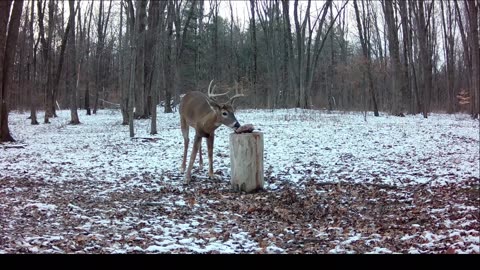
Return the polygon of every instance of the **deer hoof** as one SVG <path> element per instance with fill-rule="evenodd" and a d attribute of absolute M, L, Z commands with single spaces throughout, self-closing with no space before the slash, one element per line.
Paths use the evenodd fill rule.
<path fill-rule="evenodd" d="M 190 183 L 191 179 L 191 177 L 189 177 L 185 176 L 184 181 L 184 185 L 188 185 Z"/>

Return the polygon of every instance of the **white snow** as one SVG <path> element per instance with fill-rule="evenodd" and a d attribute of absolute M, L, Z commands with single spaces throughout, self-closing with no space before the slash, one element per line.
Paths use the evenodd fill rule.
<path fill-rule="evenodd" d="M 46 211 L 46 212 L 55 210 L 56 208 L 56 206 L 55 205 L 40 203 L 29 203 L 24 206 L 24 208 L 33 207 L 39 208 L 37 209 L 41 211 Z"/>
<path fill-rule="evenodd" d="M 87 116 L 80 112 L 81 125 L 69 125 L 70 111 L 58 111 L 58 118 L 50 118 L 51 124 L 30 125 L 27 113 L 13 112 L 8 115 L 12 136 L 25 148 L 8 148 L 0 146 L 0 178 L 28 179 L 43 183 L 77 183 L 90 186 L 92 198 L 100 204 L 120 191 L 135 189 L 160 194 L 150 200 L 159 202 L 159 215 L 147 218 L 146 226 L 137 230 L 140 243 L 143 236 L 155 237 L 155 242 L 142 247 L 136 244 L 116 245 L 108 250 L 113 253 L 138 252 L 158 253 L 187 251 L 201 253 L 212 252 L 231 253 L 240 252 L 257 253 L 261 249 L 248 233 L 240 230 L 226 239 L 216 235 L 226 233 L 220 223 L 209 228 L 213 236 L 201 239 L 194 236 L 205 222 L 216 222 L 217 214 L 236 215 L 229 211 L 213 213 L 208 220 L 197 219 L 192 213 L 202 210 L 210 204 L 221 204 L 218 198 L 192 204 L 173 195 L 160 193 L 166 182 L 175 188 L 177 193 L 189 192 L 190 187 L 183 187 L 183 176 L 179 171 L 183 151 L 183 140 L 180 130 L 178 113 L 158 115 L 158 134 L 150 135 L 150 120 L 135 120 L 136 139 L 130 139 L 128 126 L 121 126 L 121 112 L 110 110 L 98 110 L 97 115 Z M 465 115 L 431 114 L 428 119 L 418 116 L 395 117 L 387 115 L 375 118 L 369 114 L 366 123 L 361 113 L 349 113 L 291 109 L 287 110 L 240 110 L 235 115 L 242 124 L 251 123 L 264 134 L 264 165 L 266 178 L 275 180 L 264 184 L 268 192 L 278 189 L 278 182 L 289 182 L 301 188 L 305 180 L 333 182 L 345 181 L 364 183 L 380 183 L 399 186 L 425 184 L 441 186 L 480 175 L 479 149 L 479 121 L 470 119 Z M 87 231 L 100 226 L 122 231 L 144 222 L 141 216 L 129 216 L 128 210 L 117 207 L 108 220 L 102 215 L 87 214 L 91 209 L 82 208 L 73 200 L 67 204 L 74 218 L 83 219 L 82 225 L 71 229 Z M 221 127 L 216 131 L 213 169 L 222 173 L 223 182 L 228 186 L 230 174 L 229 143 L 230 128 Z M 448 236 L 455 236 L 454 231 L 442 236 L 426 232 L 420 234 L 404 235 L 402 241 L 417 237 L 425 239 L 427 246 Z M 357 234 L 338 244 L 330 253 L 355 253 L 346 246 L 365 238 Z M 43 212 L 58 211 L 58 205 L 36 202 L 28 202 L 20 207 L 34 207 Z M 169 213 L 181 209 L 192 216 L 186 224 L 169 217 Z M 200 172 L 195 164 L 193 175 L 198 177 L 196 181 L 206 181 L 208 159 L 204 150 L 204 168 Z M 27 187 L 8 189 L 0 186 L 1 195 L 28 191 Z M 51 242 L 61 240 L 61 236 L 30 237 L 25 243 L 38 239 Z M 269 253 L 285 253 L 283 249 L 271 244 L 265 249 Z M 480 240 L 465 248 L 474 253 L 479 253 Z M 371 253 L 393 253 L 388 248 L 375 246 Z M 327 229 L 343 233 L 344 227 L 331 227 Z M 460 205 L 453 205 L 460 211 L 473 209 Z M 408 253 L 419 253 L 418 247 L 410 247 Z M 55 194 L 41 193 L 41 198 L 47 199 Z M 64 190 L 76 196 L 83 195 L 73 190 Z M 86 251 L 101 248 L 91 244 Z M 154 138 L 156 141 L 144 141 L 140 138 Z M 376 240 L 369 239 L 370 243 L 378 245 Z M 51 249 L 62 252 L 56 245 Z M 449 219 L 438 222 L 450 224 Z M 285 228 L 286 234 L 295 232 Z M 31 252 L 42 252 L 33 247 Z M 447 209 L 431 209 L 440 212 Z M 421 227 L 417 223 L 411 227 Z"/>
<path fill-rule="evenodd" d="M 389 254 L 393 253 L 392 251 L 387 248 L 379 247 L 374 247 L 374 249 L 370 252 L 366 252 L 366 254 Z"/>
<path fill-rule="evenodd" d="M 422 183 L 432 180 L 436 185 L 471 176 L 479 177 L 479 123 L 461 115 L 432 114 L 427 120 L 418 116 L 394 117 L 386 115 L 378 118 L 369 116 L 366 123 L 360 113 L 329 113 L 307 110 L 242 110 L 235 115 L 243 123 L 252 123 L 264 133 L 265 155 L 264 168 L 271 168 L 271 175 L 279 178 L 283 181 L 301 182 L 308 176 L 319 180 L 338 181 L 381 181 L 387 184 Z M 149 120 L 135 121 L 136 135 L 140 137 L 157 138 L 157 142 L 144 142 L 140 139 L 131 140 L 128 135 L 128 127 L 121 125 L 120 112 L 101 109 L 95 116 L 81 117 L 82 124 L 77 126 L 68 125 L 69 111 L 58 111 L 59 117 L 51 119 L 51 124 L 35 126 L 30 125 L 26 113 L 10 113 L 10 126 L 13 136 L 26 148 L 3 150 L 0 156 L 0 176 L 31 177 L 45 181 L 71 181 L 82 178 L 92 181 L 107 181 L 113 184 L 123 177 L 133 177 L 134 181 L 127 184 L 134 186 L 142 185 L 141 180 L 148 174 L 157 179 L 165 179 L 164 172 L 177 172 L 181 161 L 183 142 L 179 127 L 178 113 L 168 114 L 159 114 L 159 135 L 149 135 Z M 228 181 L 230 159 L 216 157 L 221 153 L 228 154 L 228 135 L 231 131 L 227 128 L 222 127 L 217 130 L 214 152 L 214 169 L 223 171 L 226 175 L 223 181 Z M 165 180 L 181 184 L 181 174 L 172 179 Z M 111 190 L 102 190 L 99 195 L 107 194 L 116 191 L 113 186 Z M 462 138 L 453 145 L 450 138 Z M 275 184 L 266 186 L 275 190 Z"/>

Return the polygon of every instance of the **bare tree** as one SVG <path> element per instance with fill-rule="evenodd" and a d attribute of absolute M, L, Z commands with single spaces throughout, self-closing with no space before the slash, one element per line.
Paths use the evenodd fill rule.
<path fill-rule="evenodd" d="M 250 21 L 251 26 L 252 38 L 251 40 L 253 53 L 252 54 L 253 59 L 252 60 L 252 90 L 254 98 L 254 108 L 258 107 L 257 106 L 257 92 L 256 88 L 257 80 L 257 40 L 256 35 L 255 4 L 255 0 L 250 0 L 251 22 Z"/>
<path fill-rule="evenodd" d="M 471 73 L 472 85 L 470 93 L 471 93 L 471 100 L 472 98 L 470 113 L 473 118 L 478 118 L 480 114 L 480 70 L 479 33 L 478 26 L 480 3 L 477 1 L 465 1 L 465 4 L 468 11 L 469 27 L 470 25 L 469 42 L 470 48 L 472 55 L 472 68 Z"/>
<path fill-rule="evenodd" d="M 150 78 L 152 100 L 151 105 L 151 111 L 152 115 L 151 122 L 151 134 L 157 134 L 157 107 L 158 97 L 160 85 L 160 80 L 163 84 L 165 80 L 164 75 L 163 57 L 164 49 L 164 45 L 162 41 L 161 42 L 164 32 L 164 20 L 163 13 L 168 3 L 164 1 L 162 2 L 151 3 L 153 4 L 151 16 L 153 16 L 152 20 L 153 30 L 153 39 L 152 43 L 153 53 L 154 54 L 151 73 Z"/>
<path fill-rule="evenodd" d="M 280 56 L 278 52 L 278 37 L 275 16 L 279 16 L 279 1 L 269 1 L 265 2 L 260 2 L 261 7 L 257 5 L 257 15 L 264 34 L 264 40 L 266 47 L 268 64 L 267 65 L 267 71 L 269 78 L 269 84 L 267 87 L 267 107 L 273 109 L 276 105 L 281 91 L 279 91 L 280 85 L 280 72 L 281 74 L 280 66 L 278 62 Z M 233 19 L 233 10 L 232 12 L 232 21 Z"/>
<path fill-rule="evenodd" d="M 136 43 L 136 54 L 135 95 L 135 109 L 134 118 L 148 118 L 147 108 L 146 104 L 145 81 L 145 46 L 146 36 L 145 32 L 146 26 L 146 11 L 147 1 L 136 1 L 136 17 L 135 19 L 137 35 Z"/>
<path fill-rule="evenodd" d="M 70 13 L 69 18 L 69 25 L 71 29 L 66 31 L 68 36 L 68 44 L 69 48 L 68 53 L 67 77 L 66 84 L 67 82 L 67 90 L 70 95 L 70 107 L 71 117 L 70 124 L 80 124 L 77 109 L 77 94 L 78 80 L 76 54 L 75 26 L 75 10 L 74 6 L 75 4 L 75 0 L 69 0 L 69 9 Z"/>
<path fill-rule="evenodd" d="M 174 10 L 175 10 L 173 1 L 169 0 L 167 6 L 167 27 L 166 42 L 166 46 L 165 69 L 165 78 L 170 78 L 166 83 L 164 91 L 165 91 L 165 102 L 164 113 L 171 113 L 172 109 L 170 105 L 172 98 L 172 93 L 174 93 L 174 89 L 175 85 L 174 79 L 176 75 L 175 60 L 174 46 L 173 42 L 174 38 L 173 39 L 174 32 L 173 34 L 174 15 L 175 17 Z"/>
<path fill-rule="evenodd" d="M 185 46 L 185 41 L 187 38 L 187 33 L 194 14 L 196 4 L 196 0 L 190 1 L 189 9 L 186 13 L 187 17 L 182 28 L 182 6 L 185 10 L 187 5 L 177 1 L 169 0 L 167 6 L 167 20 L 166 24 L 167 28 L 166 45 L 166 52 L 165 63 L 166 73 L 165 77 L 170 79 L 166 81 L 165 94 L 165 113 L 171 113 L 172 111 L 171 103 L 172 97 L 175 104 L 179 104 L 178 86 L 180 79 L 180 75 L 179 70 Z M 214 64 L 214 68 L 217 68 Z"/>
<path fill-rule="evenodd" d="M 404 105 L 407 106 L 409 113 L 414 113 L 413 98 L 412 90 L 411 77 L 413 76 L 413 72 L 410 72 L 410 66 L 414 68 L 412 63 L 410 59 L 412 54 L 411 47 L 411 29 L 412 29 L 408 15 L 407 6 L 407 1 L 398 1 L 399 7 L 399 12 L 401 19 L 402 34 L 403 44 L 403 55 L 404 59 L 403 62 L 404 82 L 406 89 L 404 99 L 405 97 Z"/>
<path fill-rule="evenodd" d="M 28 70 L 28 82 L 29 80 L 28 92 L 30 107 L 30 119 L 32 125 L 37 125 L 39 124 L 37 119 L 36 106 L 37 91 L 34 90 L 34 86 L 36 83 L 36 58 L 39 39 L 38 37 L 36 42 L 34 42 L 34 32 L 33 28 L 34 20 L 34 12 L 35 4 L 34 0 L 32 0 L 30 9 L 29 32 L 29 47 L 28 58 L 29 58 L 27 70 Z"/>
<path fill-rule="evenodd" d="M 454 91 L 455 79 L 455 75 L 454 71 L 455 67 L 454 51 L 455 39 L 455 28 L 456 21 L 454 21 L 452 14 L 452 9 L 450 1 L 446 1 L 446 10 L 444 7 L 444 3 L 442 0 L 440 3 L 441 7 L 442 29 L 443 29 L 445 58 L 446 62 L 447 98 L 447 112 L 451 112 L 455 111 L 455 96 Z M 447 25 L 447 21 L 448 23 L 448 28 Z"/>
<path fill-rule="evenodd" d="M 394 98 L 393 105 L 390 112 L 394 115 L 402 115 L 405 110 L 405 104 L 409 104 L 406 99 L 407 95 L 406 91 L 405 78 L 403 77 L 402 66 L 400 61 L 399 44 L 397 32 L 397 25 L 395 19 L 394 13 L 393 0 L 386 0 L 382 2 L 388 31 L 388 40 L 392 73 L 392 81 L 391 79 L 392 86 L 391 90 Z"/>
<path fill-rule="evenodd" d="M 122 125 L 128 125 L 128 91 L 126 85 L 127 80 L 123 79 L 126 76 L 124 72 L 126 59 L 124 57 L 124 52 L 123 31 L 123 16 L 124 6 L 125 2 L 122 0 L 120 3 L 120 16 L 119 39 L 119 53 L 118 57 L 119 59 L 118 82 L 121 94 L 121 99 L 120 104 L 122 116 Z M 127 28 L 128 31 L 128 25 Z"/>
<path fill-rule="evenodd" d="M 134 117 L 134 104 L 135 94 L 134 96 L 135 81 L 136 53 L 135 53 L 137 41 L 136 40 L 136 36 L 138 24 L 137 20 L 134 18 L 136 17 L 132 0 L 127 0 L 128 6 L 128 11 L 129 15 L 127 19 L 129 27 L 129 32 L 128 30 L 129 35 L 130 51 L 130 75 L 128 93 L 128 100 L 129 122 L 129 127 L 130 137 L 134 137 L 134 125 L 133 121 Z"/>
<path fill-rule="evenodd" d="M 11 1 L 2 2 L 0 5 L 0 55 L 3 55 L 0 59 L 0 69 L 1 73 L 0 82 L 0 142 L 15 141 L 11 135 L 8 124 L 8 108 L 7 106 L 9 85 L 11 78 L 10 78 L 16 51 L 15 48 L 17 41 L 23 5 L 23 0 L 14 1 L 13 8 L 10 15 Z M 10 20 L 7 27 L 8 17 Z"/>
<path fill-rule="evenodd" d="M 54 7 L 53 0 L 49 0 L 48 9 L 48 26 L 46 35 L 45 36 L 44 17 L 46 5 L 46 1 L 39 0 L 37 4 L 39 33 L 41 45 L 42 66 L 45 68 L 41 69 L 41 72 L 40 76 L 43 93 L 45 93 L 45 106 L 44 123 L 49 123 L 49 118 L 53 116 L 53 101 L 52 80 L 53 60 L 51 46 L 53 36 L 54 20 L 53 22 Z"/>
<path fill-rule="evenodd" d="M 294 18 L 296 38 L 295 53 L 293 49 L 293 39 L 291 35 L 291 30 L 289 14 L 289 4 L 287 0 L 282 0 L 284 20 L 286 27 L 286 38 L 288 54 L 288 67 L 289 71 L 290 87 L 294 90 L 295 102 L 294 106 L 302 108 L 310 108 L 312 104 L 311 89 L 312 88 L 314 75 L 317 69 L 321 53 L 323 49 L 328 36 L 336 20 L 341 12 L 349 1 L 345 1 L 343 5 L 330 23 L 323 35 L 323 27 L 328 10 L 332 5 L 332 1 L 326 1 L 322 8 L 312 23 L 310 16 L 311 1 L 307 1 L 307 7 L 302 19 L 299 16 L 298 0 L 294 1 Z M 308 25 L 308 32 L 306 31 Z M 316 29 L 315 35 L 313 34 Z"/>
<path fill-rule="evenodd" d="M 84 20 L 83 27 L 79 25 L 80 33 L 80 41 L 78 42 L 80 45 L 80 49 L 77 50 L 81 52 L 80 54 L 79 75 L 80 76 L 82 69 L 83 63 L 85 63 L 85 77 L 87 78 L 85 81 L 86 87 L 85 85 L 84 100 L 84 108 L 86 111 L 86 115 L 91 115 L 90 100 L 90 55 L 90 36 L 91 24 L 93 12 L 93 6 L 94 0 L 90 4 L 87 12 L 85 15 Z M 79 22 L 81 22 L 80 17 L 81 14 L 79 12 Z M 88 17 L 88 23 L 86 22 Z M 80 85 L 80 81 L 78 84 Z"/>
<path fill-rule="evenodd" d="M 98 108 L 99 94 L 100 91 L 103 91 L 105 82 L 104 80 L 106 72 L 103 61 L 104 57 L 105 41 L 107 28 L 111 12 L 112 4 L 112 0 L 110 0 L 107 14 L 105 17 L 104 10 L 103 1 L 99 1 L 99 8 L 97 26 L 97 38 L 96 55 L 96 59 L 95 86 L 96 84 L 95 91 L 93 114 L 96 114 Z"/>
<path fill-rule="evenodd" d="M 356 17 L 360 41 L 364 58 L 365 58 L 366 72 L 368 79 L 368 87 L 370 95 L 372 102 L 374 114 L 375 116 L 379 116 L 378 108 L 375 93 L 374 83 L 372 74 L 371 61 L 370 41 L 369 26 L 370 23 L 369 16 L 365 14 L 364 2 L 362 2 L 362 17 L 360 14 L 359 9 L 357 4 L 357 0 L 353 0 Z M 361 22 L 361 18 L 365 19 L 364 23 Z"/>
<path fill-rule="evenodd" d="M 425 2 L 422 0 L 417 1 L 419 2 L 413 2 L 415 6 L 413 10 L 416 16 L 417 30 L 420 58 L 421 79 L 420 88 L 422 91 L 423 106 L 422 111 L 424 118 L 428 118 L 428 113 L 430 109 L 430 101 L 432 89 L 432 64 L 430 43 L 431 41 L 428 34 L 429 30 L 429 25 L 432 7 L 434 2 L 431 2 L 427 10 L 427 14 L 425 14 Z"/>
<path fill-rule="evenodd" d="M 55 78 L 53 86 L 52 95 L 52 104 L 55 102 L 60 82 L 61 72 L 62 74 L 65 52 L 66 48 L 68 39 L 69 39 L 69 33 L 72 32 L 74 36 L 74 29 L 75 17 L 75 9 L 71 11 L 74 13 L 69 18 L 62 40 L 60 48 L 60 54 L 55 74 Z M 55 110 L 55 106 L 53 106 L 52 109 L 53 115 L 56 116 Z M 76 59 L 73 59 L 73 65 L 77 66 L 76 65 Z M 77 74 L 73 74 L 74 78 Z M 73 91 L 73 88 L 69 89 Z M 77 115 L 77 119 L 78 121 L 78 117 Z M 69 79 L 68 77 L 67 82 Z M 69 86 L 66 87 L 69 88 Z"/>
<path fill-rule="evenodd" d="M 196 46 L 195 49 L 195 58 L 194 68 L 195 88 L 198 89 L 199 80 L 202 76 L 204 72 L 204 67 L 202 64 L 203 62 L 204 46 L 202 41 L 204 40 L 204 25 L 203 21 L 204 17 L 204 0 L 200 0 L 197 2 L 199 6 L 198 8 L 197 21 L 197 25 L 195 39 Z"/>

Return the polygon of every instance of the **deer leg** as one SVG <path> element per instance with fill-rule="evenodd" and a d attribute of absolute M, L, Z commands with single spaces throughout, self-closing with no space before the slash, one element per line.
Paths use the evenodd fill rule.
<path fill-rule="evenodd" d="M 202 170 L 203 168 L 203 164 L 202 149 L 202 144 L 200 140 L 199 147 L 199 170 Z"/>
<path fill-rule="evenodd" d="M 222 178 L 218 175 L 214 175 L 213 170 L 213 154 L 214 138 L 214 134 L 212 133 L 207 139 L 207 145 L 209 164 L 209 177 L 210 179 L 221 180 Z"/>
<path fill-rule="evenodd" d="M 189 140 L 189 128 L 185 120 L 185 119 L 182 118 L 181 121 L 181 129 L 184 140 L 184 151 L 183 158 L 180 171 L 181 171 L 182 175 L 185 172 L 187 155 Z"/>
<path fill-rule="evenodd" d="M 193 164 L 195 160 L 199 146 L 199 145 L 201 142 L 201 137 L 196 134 L 195 137 L 192 152 L 190 158 L 189 164 L 186 172 L 184 182 L 185 180 L 185 184 L 189 184 L 189 183 L 191 179 L 191 171 L 193 167 Z"/>

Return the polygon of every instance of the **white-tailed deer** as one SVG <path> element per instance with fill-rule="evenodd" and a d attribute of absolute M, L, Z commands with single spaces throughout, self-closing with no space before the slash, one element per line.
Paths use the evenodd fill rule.
<path fill-rule="evenodd" d="M 233 102 L 237 98 L 245 95 L 238 93 L 238 88 L 236 88 L 235 95 L 226 102 L 222 103 L 218 102 L 215 97 L 227 95 L 229 93 L 214 94 L 215 85 L 211 90 L 212 80 L 208 86 L 208 96 L 199 91 L 193 91 L 186 94 L 182 99 L 179 106 L 181 129 L 184 140 L 184 153 L 181 168 L 181 172 L 185 174 L 184 178 L 185 184 L 189 184 L 191 177 L 191 172 L 197 153 L 200 152 L 200 159 L 199 164 L 201 168 L 203 164 L 201 149 L 201 142 L 203 137 L 207 139 L 207 144 L 209 164 L 209 178 L 220 178 L 219 176 L 215 176 L 213 172 L 213 151 L 215 131 L 219 126 L 223 124 L 235 130 L 240 126 L 234 114 Z M 195 136 L 192 150 L 187 170 L 185 172 L 188 146 L 189 142 L 189 125 L 195 129 Z"/>

